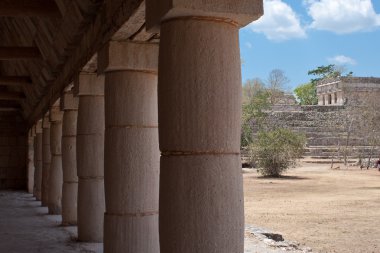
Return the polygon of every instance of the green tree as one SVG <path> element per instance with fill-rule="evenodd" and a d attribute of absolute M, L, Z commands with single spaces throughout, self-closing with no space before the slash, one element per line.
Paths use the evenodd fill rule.
<path fill-rule="evenodd" d="M 278 129 L 271 131 L 260 131 L 257 140 L 249 146 L 249 150 L 252 161 L 258 168 L 258 170 L 263 176 L 278 177 L 291 166 L 295 164 L 296 160 L 302 156 L 306 139 L 304 135 L 295 133 L 287 129 Z"/>
<path fill-rule="evenodd" d="M 243 102 L 242 109 L 243 113 L 242 118 L 242 122 L 241 143 L 242 147 L 246 147 L 250 145 L 253 141 L 253 128 L 260 129 L 263 127 L 265 119 L 265 114 L 264 110 L 269 109 L 270 106 L 269 99 L 270 94 L 265 88 L 263 84 L 256 79 L 256 82 L 247 81 L 243 87 Z"/>
<path fill-rule="evenodd" d="M 318 100 L 316 88 L 316 84 L 311 82 L 309 83 L 303 84 L 295 88 L 294 92 L 299 101 L 301 105 L 316 105 L 318 102 Z"/>
<path fill-rule="evenodd" d="M 315 84 L 321 80 L 325 79 L 326 78 L 336 78 L 341 76 L 346 72 L 346 68 L 343 66 L 339 66 L 332 64 L 325 66 L 324 65 L 320 66 L 315 69 L 308 71 L 308 75 L 314 76 L 316 77 L 311 79 L 311 82 Z M 345 75 L 347 76 L 352 76 L 354 72 L 350 72 Z"/>
<path fill-rule="evenodd" d="M 341 77 L 346 71 L 344 67 L 331 64 L 326 66 L 320 66 L 315 69 L 308 71 L 308 75 L 314 76 L 309 83 L 299 85 L 294 91 L 301 105 L 315 105 L 318 103 L 317 90 L 317 83 L 322 80 L 326 78 L 334 78 Z M 352 76 L 354 72 L 350 72 L 345 75 L 348 76 Z"/>

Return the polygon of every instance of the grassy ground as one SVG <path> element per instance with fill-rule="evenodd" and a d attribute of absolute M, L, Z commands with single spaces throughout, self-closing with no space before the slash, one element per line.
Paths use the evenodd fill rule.
<path fill-rule="evenodd" d="M 353 167 L 337 170 L 330 170 L 328 165 L 308 164 L 302 164 L 302 166 L 290 170 L 282 179 L 269 179 L 260 177 L 255 170 L 245 170 L 244 177 L 245 207 L 246 223 L 268 228 L 282 233 L 287 240 L 297 241 L 319 252 L 351 252 L 380 253 L 380 172 L 374 169 L 368 171 Z"/>

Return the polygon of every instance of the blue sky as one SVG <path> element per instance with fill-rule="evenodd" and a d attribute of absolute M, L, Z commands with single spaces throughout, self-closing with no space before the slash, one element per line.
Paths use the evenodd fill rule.
<path fill-rule="evenodd" d="M 335 64 L 343 66 L 348 70 L 354 72 L 354 76 L 373 76 L 380 77 L 380 0 L 264 0 L 265 15 L 261 19 L 240 30 L 241 58 L 243 59 L 242 72 L 243 82 L 256 77 L 265 80 L 272 69 L 282 69 L 290 80 L 288 85 L 291 89 L 300 84 L 308 82 L 311 77 L 307 75 L 307 71 L 322 65 Z"/>

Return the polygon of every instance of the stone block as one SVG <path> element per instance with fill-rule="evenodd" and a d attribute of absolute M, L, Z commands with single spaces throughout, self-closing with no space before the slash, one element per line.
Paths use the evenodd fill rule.
<path fill-rule="evenodd" d="M 42 121 L 42 128 L 50 128 L 50 117 L 48 112 L 43 118 Z"/>
<path fill-rule="evenodd" d="M 123 70 L 127 70 L 148 71 L 156 73 L 158 66 L 158 55 L 159 47 L 157 43 L 145 43 L 127 42 L 123 42 L 111 41 L 104 46 L 98 53 L 98 73 L 102 74 L 105 72 Z"/>
<path fill-rule="evenodd" d="M 105 182 L 107 197 L 107 212 L 116 213 L 129 213 L 148 212 L 154 210 L 158 210 L 159 174 L 159 160 L 160 158 L 158 146 L 158 133 L 157 129 L 136 128 L 112 128 L 106 130 L 106 134 L 105 147 L 114 147 L 105 149 L 105 164 L 108 165 L 106 173 Z M 118 170 L 110 170 L 114 168 L 118 168 Z"/>
<path fill-rule="evenodd" d="M 139 72 L 131 72 L 119 71 L 117 72 L 107 73 L 106 78 L 105 108 L 107 117 L 107 125 L 126 125 L 152 127 L 157 127 L 158 123 L 157 112 L 157 75 L 152 75 Z"/>
<path fill-rule="evenodd" d="M 100 135 L 80 135 L 78 132 L 77 139 L 77 168 L 79 177 L 91 178 L 102 177 L 104 176 L 104 161 L 103 163 L 104 155 L 104 136 L 99 134 Z"/>
<path fill-rule="evenodd" d="M 49 118 L 50 122 L 58 122 L 62 121 L 63 115 L 63 110 L 62 112 L 59 106 L 52 106 L 50 109 Z"/>
<path fill-rule="evenodd" d="M 73 91 L 75 96 L 103 96 L 104 94 L 104 76 L 102 75 L 97 76 L 97 74 L 95 73 L 87 73 L 83 72 L 76 76 L 76 77 L 74 81 L 74 87 Z"/>
<path fill-rule="evenodd" d="M 243 252 L 244 216 L 243 209 L 244 201 L 242 189 L 242 179 L 239 155 L 203 155 L 201 156 L 165 156 L 161 158 L 160 185 L 160 232 L 160 240 L 161 252 L 179 252 L 183 253 L 206 252 L 215 252 L 222 253 Z M 194 242 L 198 242 L 194 251 Z"/>
<path fill-rule="evenodd" d="M 61 102 L 60 106 L 61 110 L 65 111 L 66 110 L 78 110 L 79 100 L 77 97 L 74 97 L 74 92 L 72 91 L 68 91 L 63 94 L 61 98 Z"/>
<path fill-rule="evenodd" d="M 64 137 L 73 137 L 75 140 L 75 137 L 77 133 L 77 118 L 78 112 L 76 111 L 65 111 L 63 118 L 63 123 L 62 121 L 63 126 L 62 135 Z"/>
<path fill-rule="evenodd" d="M 103 242 L 103 225 L 105 205 L 104 192 L 104 180 L 87 180 L 79 179 L 78 190 L 78 238 L 80 241 L 91 242 Z"/>
<path fill-rule="evenodd" d="M 201 17 L 224 20 L 236 23 L 239 26 L 245 26 L 263 15 L 263 0 L 238 0 L 234 1 L 226 0 L 211 0 L 207 1 L 201 0 L 194 0 L 190 1 L 186 0 L 146 0 L 146 25 L 148 30 L 155 31 L 157 32 L 162 21 L 163 21 L 180 17 Z"/>
<path fill-rule="evenodd" d="M 105 219 L 104 226 L 104 246 L 105 252 L 155 252 L 159 249 L 158 218 L 158 214 L 145 216 L 143 215 L 130 216 L 112 215 L 106 213 L 104 219 Z"/>

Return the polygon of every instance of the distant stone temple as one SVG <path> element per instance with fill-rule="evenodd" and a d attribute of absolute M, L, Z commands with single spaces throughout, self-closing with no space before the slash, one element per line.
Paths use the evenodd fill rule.
<path fill-rule="evenodd" d="M 334 79 L 326 79 L 317 84 L 318 105 L 308 106 L 302 106 L 294 103 L 294 99 L 290 99 L 289 96 L 275 104 L 268 113 L 267 122 L 270 127 L 278 127 L 291 129 L 293 131 L 306 134 L 307 139 L 306 156 L 318 159 L 329 159 L 342 153 L 342 147 L 346 145 L 348 129 L 350 124 L 349 119 L 353 109 L 363 105 L 374 94 L 380 96 L 380 78 L 368 77 L 342 77 Z M 351 151 L 350 153 L 352 157 L 357 157 L 367 155 L 375 150 L 376 154 L 378 153 L 377 148 L 373 150 L 371 146 L 371 136 L 365 134 L 359 125 L 355 123 L 354 130 L 350 134 L 348 145 Z"/>
<path fill-rule="evenodd" d="M 344 104 L 353 105 L 360 105 L 365 101 L 369 94 L 378 93 L 380 96 L 380 78 L 370 77 L 340 77 L 333 79 L 326 79 L 320 82 L 317 86 L 318 105 L 346 105 Z"/>

